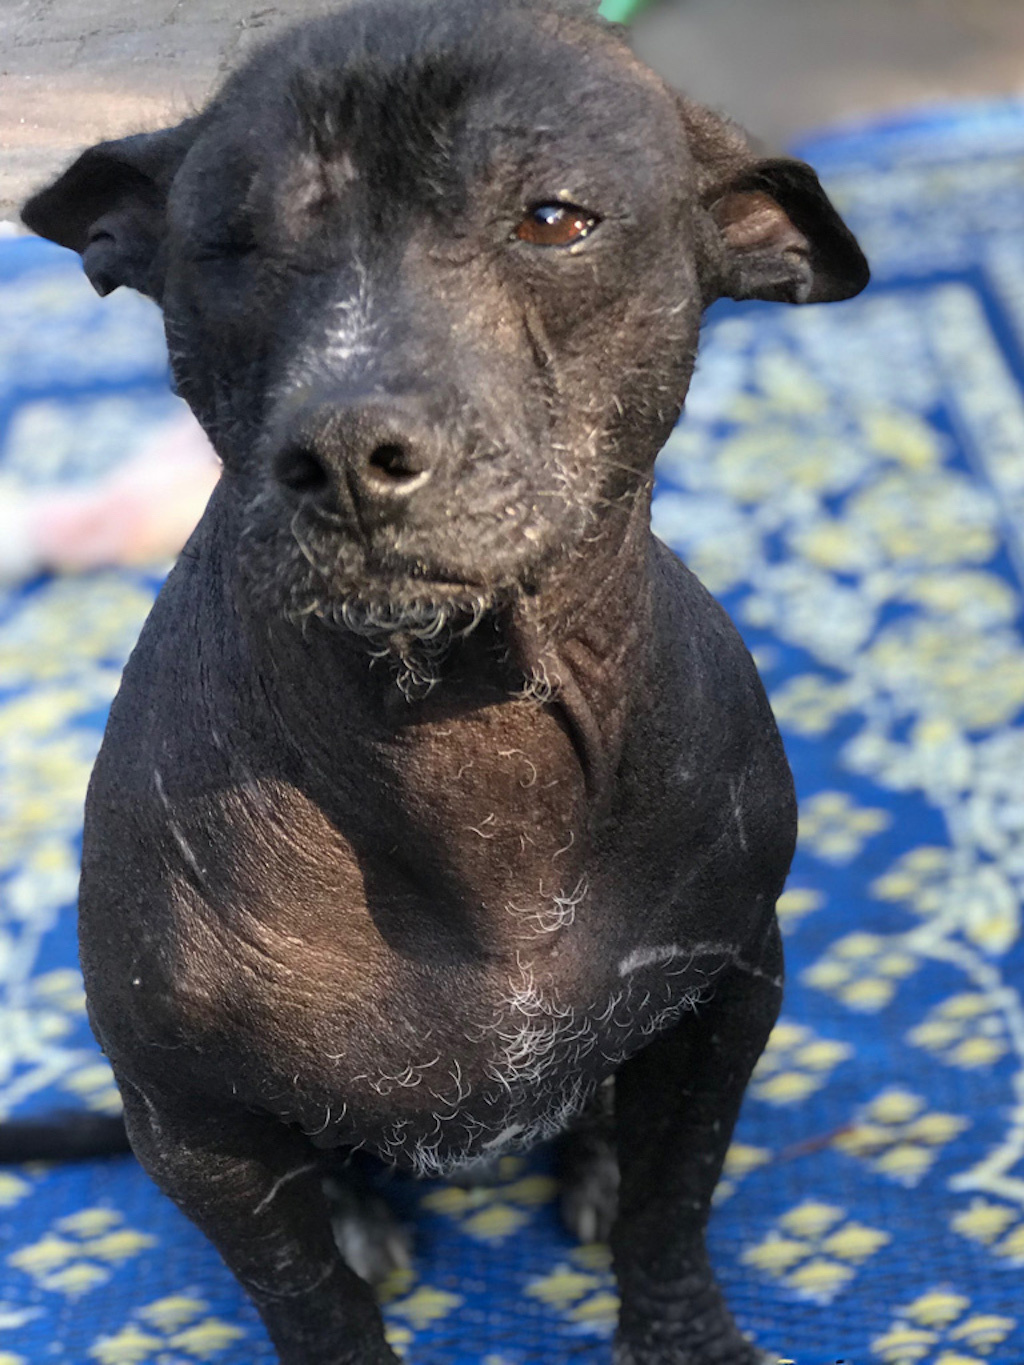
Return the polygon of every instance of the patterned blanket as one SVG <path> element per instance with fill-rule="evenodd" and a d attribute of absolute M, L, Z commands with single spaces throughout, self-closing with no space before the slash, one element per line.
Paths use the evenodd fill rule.
<path fill-rule="evenodd" d="M 687 414 L 661 458 L 655 526 L 728 605 L 756 655 L 785 735 L 801 798 L 801 848 L 782 906 L 790 975 L 784 1014 L 753 1082 L 712 1218 L 712 1253 L 742 1325 L 763 1345 L 803 1365 L 972 1365 L 1024 1363 L 1024 1019 L 1020 909 L 1024 872 L 1024 668 L 1020 599 L 1024 546 L 1024 104 L 996 104 L 830 135 L 800 149 L 817 164 L 865 246 L 876 276 L 867 294 L 842 306 L 802 310 L 757 305 L 714 309 Z M 105 572 L 74 579 L 42 579 L 0 596 L 0 1116 L 118 1107 L 111 1076 L 86 1027 L 72 926 L 83 790 L 120 669 L 159 583 L 160 573 Z M 0 1365 L 253 1365 L 273 1359 L 259 1322 L 213 1251 L 128 1157 L 105 1162 L 0 1170 Z M 558 1225 L 548 1159 L 505 1158 L 496 1184 L 483 1190 L 392 1180 L 389 1192 L 417 1228 L 416 1269 L 386 1289 L 391 1340 L 417 1365 L 522 1365 L 542 1361 L 607 1362 L 616 1301 L 605 1247 L 572 1245 Z M 134 296 L 95 300 L 70 255 L 33 240 L 0 241 L 0 486 L 79 478 L 110 465 L 173 408 L 156 310 Z"/>

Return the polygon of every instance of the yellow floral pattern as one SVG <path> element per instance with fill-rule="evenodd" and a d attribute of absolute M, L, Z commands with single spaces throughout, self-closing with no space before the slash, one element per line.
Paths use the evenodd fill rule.
<path fill-rule="evenodd" d="M 836 940 L 822 958 L 804 971 L 802 977 L 804 982 L 833 994 L 851 1009 L 874 1012 L 889 1004 L 896 992 L 900 982 L 914 972 L 918 964 L 917 959 L 884 936 L 864 933 L 853 933 Z"/>
<path fill-rule="evenodd" d="M 111 1279 L 113 1267 L 131 1259 L 156 1243 L 150 1234 L 122 1226 L 122 1216 L 114 1210 L 97 1207 L 85 1209 L 57 1220 L 43 1236 L 7 1257 L 7 1264 L 29 1275 L 39 1287 L 77 1298 L 105 1284 Z"/>
<path fill-rule="evenodd" d="M 1016 1319 L 1001 1315 L 972 1312 L 970 1298 L 940 1287 L 924 1294 L 900 1309 L 891 1328 L 871 1342 L 873 1354 L 887 1365 L 915 1365 L 928 1360 L 935 1365 L 982 1365 L 1004 1342 L 1016 1325 Z"/>
<path fill-rule="evenodd" d="M 841 1151 L 867 1162 L 873 1171 L 910 1187 L 917 1186 L 931 1168 L 940 1150 L 971 1125 L 969 1120 L 956 1115 L 928 1109 L 926 1100 L 922 1096 L 897 1088 L 890 1088 L 879 1095 L 864 1108 L 858 1119 L 835 1138 L 834 1145 Z"/>
<path fill-rule="evenodd" d="M 463 1232 L 478 1241 L 499 1243 L 517 1233 L 531 1221 L 535 1210 L 551 1201 L 556 1191 L 556 1185 L 552 1178 L 530 1172 L 523 1158 L 502 1157 L 497 1164 L 497 1180 L 493 1183 L 470 1185 L 446 1184 L 426 1195 L 421 1202 L 424 1208 L 455 1220 Z"/>
<path fill-rule="evenodd" d="M 114 1335 L 99 1338 L 90 1349 L 89 1356 L 101 1365 L 141 1365 L 144 1361 L 157 1365 L 177 1365 L 178 1361 L 215 1361 L 229 1345 L 245 1337 L 243 1330 L 206 1313 L 207 1305 L 203 1300 L 182 1295 L 175 1295 L 153 1302 L 138 1310 L 134 1320 Z"/>
<path fill-rule="evenodd" d="M 846 1209 L 817 1201 L 807 1200 L 784 1213 L 761 1241 L 748 1247 L 742 1258 L 745 1263 L 780 1281 L 800 1296 L 826 1303 L 847 1287 L 857 1274 L 857 1268 L 873 1256 L 891 1240 L 890 1234 L 846 1217 Z"/>
<path fill-rule="evenodd" d="M 611 1271 L 610 1255 L 606 1247 L 595 1244 L 580 1247 L 570 1253 L 566 1261 L 558 1265 L 549 1273 L 530 1282 L 525 1291 L 527 1295 L 560 1312 L 571 1323 L 587 1327 L 601 1335 L 612 1335 L 617 1319 L 619 1301 Z"/>
<path fill-rule="evenodd" d="M 809 1028 L 783 1019 L 778 1023 L 756 1068 L 751 1083 L 751 1094 L 773 1105 L 787 1105 L 800 1103 L 827 1084 L 833 1070 L 852 1055 L 852 1046 L 837 1040 L 821 1038 Z"/>

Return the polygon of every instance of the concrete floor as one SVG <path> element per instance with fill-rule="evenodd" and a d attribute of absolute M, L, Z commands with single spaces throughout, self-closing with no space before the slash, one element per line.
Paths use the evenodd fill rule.
<path fill-rule="evenodd" d="M 802 129 L 847 117 L 950 98 L 1024 91 L 1024 3 L 1020 0 L 661 0 L 636 24 L 636 46 L 674 84 L 734 115 L 762 136 L 778 144 Z M 328 0 L 19 0 L 2 0 L 0 7 L 0 219 L 15 217 L 17 203 L 91 141 L 171 121 L 204 100 L 222 76 L 252 45 L 294 18 L 332 7 Z"/>
<path fill-rule="evenodd" d="M 780 144 L 800 131 L 837 120 L 954 98 L 1024 92 L 1024 3 L 1020 0 L 668 0 L 648 13 L 636 32 L 636 48 L 668 79 L 697 98 L 724 109 L 760 135 Z"/>

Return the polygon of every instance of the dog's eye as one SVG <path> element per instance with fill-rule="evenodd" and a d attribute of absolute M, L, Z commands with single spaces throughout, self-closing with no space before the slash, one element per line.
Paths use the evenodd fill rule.
<path fill-rule="evenodd" d="M 230 228 L 220 232 L 212 232 L 194 243 L 192 254 L 194 259 L 200 262 L 241 260 L 255 252 L 257 245 L 254 235 L 242 226 L 236 229 Z"/>
<path fill-rule="evenodd" d="M 600 219 L 588 210 L 572 204 L 546 203 L 535 206 L 523 217 L 514 234 L 518 239 L 539 246 L 567 246 L 585 238 L 599 224 Z"/>
<path fill-rule="evenodd" d="M 222 242 L 218 241 L 200 244 L 195 250 L 194 257 L 197 261 L 227 261 L 240 260 L 252 254 L 256 250 L 255 243 L 234 241 Z"/>

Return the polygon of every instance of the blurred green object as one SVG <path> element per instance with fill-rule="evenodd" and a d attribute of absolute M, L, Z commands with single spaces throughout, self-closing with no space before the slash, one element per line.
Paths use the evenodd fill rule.
<path fill-rule="evenodd" d="M 624 24 L 630 22 L 640 10 L 646 7 L 650 0 L 603 0 L 598 11 L 606 20 Z"/>

